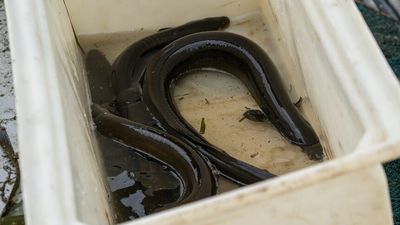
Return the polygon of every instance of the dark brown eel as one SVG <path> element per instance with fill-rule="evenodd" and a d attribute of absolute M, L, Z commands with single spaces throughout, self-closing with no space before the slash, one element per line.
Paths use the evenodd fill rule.
<path fill-rule="evenodd" d="M 103 135 L 118 141 L 133 148 L 140 153 L 169 167 L 179 178 L 183 186 L 181 196 L 178 201 L 163 206 L 160 210 L 162 210 L 204 198 L 215 194 L 216 190 L 216 179 L 205 159 L 200 155 L 190 146 L 183 142 L 179 139 L 162 131 L 143 125 L 115 115 L 111 113 L 106 109 L 98 105 L 94 104 L 92 107 L 92 113 L 93 119 L 96 125 L 96 129 Z"/>
<path fill-rule="evenodd" d="M 323 158 L 323 151 L 318 138 L 312 127 L 303 117 L 290 100 L 281 80 L 280 76 L 274 64 L 262 49 L 256 44 L 247 38 L 233 33 L 210 31 L 189 35 L 179 39 L 168 45 L 155 55 L 150 62 L 144 76 L 143 89 L 143 94 L 145 102 L 154 116 L 163 127 L 169 132 L 176 132 L 198 143 L 211 146 L 192 126 L 188 124 L 180 114 L 170 94 L 176 80 L 182 75 L 190 71 L 208 68 L 220 70 L 236 76 L 245 84 L 260 107 L 280 133 L 292 143 L 301 147 L 311 159 L 319 160 Z M 217 159 L 213 146 L 202 152 L 220 169 L 230 162 L 222 158 Z M 215 163 L 222 159 L 223 164 Z M 224 169 L 224 173 L 231 172 Z"/>
<path fill-rule="evenodd" d="M 123 51 L 113 63 L 111 77 L 112 86 L 116 95 L 129 87 L 141 87 L 137 84 L 141 81 L 141 78 L 143 67 L 137 66 L 142 63 L 145 56 L 150 54 L 154 51 L 156 51 L 175 40 L 190 34 L 205 31 L 209 31 L 221 29 L 229 25 L 230 21 L 228 17 L 210 17 L 199 20 L 197 20 L 172 28 L 165 28 L 161 29 L 155 34 L 144 38 L 139 41 L 132 44 Z"/>

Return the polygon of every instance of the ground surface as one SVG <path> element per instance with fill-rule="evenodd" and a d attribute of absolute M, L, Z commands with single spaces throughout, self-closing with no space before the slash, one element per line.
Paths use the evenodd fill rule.
<path fill-rule="evenodd" d="M 17 149 L 17 140 L 16 136 L 17 132 L 16 125 L 16 117 L 14 97 L 14 90 L 11 69 L 11 64 L 9 47 L 6 17 L 3 0 L 0 0 L 0 126 L 5 127 L 14 149 Z M 7 201 L 13 187 L 13 183 L 10 179 L 10 172 L 9 157 L 0 157 L 0 190 L 4 190 L 2 194 L 0 194 L 0 215 L 3 210 L 6 201 Z M 4 156 L 6 155 L 2 148 L 0 146 L 0 156 Z M 12 177 L 15 174 L 11 174 Z"/>

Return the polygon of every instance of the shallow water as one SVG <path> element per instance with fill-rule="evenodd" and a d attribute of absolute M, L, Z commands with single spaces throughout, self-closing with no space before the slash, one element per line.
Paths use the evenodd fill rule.
<path fill-rule="evenodd" d="M 154 161 L 150 160 L 139 154 L 134 149 L 98 134 L 97 138 L 104 160 L 105 171 L 110 190 L 112 194 L 112 205 L 118 221 L 120 222 L 144 216 L 153 212 L 165 205 L 173 202 L 180 198 L 182 185 L 176 175 L 166 166 Z"/>
<path fill-rule="evenodd" d="M 183 188 L 182 184 L 176 175 L 167 166 L 152 160 L 138 153 L 132 148 L 103 136 L 97 133 L 97 140 L 100 147 L 104 162 L 106 177 L 112 196 L 112 206 L 118 222 L 121 222 L 141 217 L 155 212 L 162 207 L 179 199 Z M 218 177 L 218 188 L 217 192 L 220 193 L 239 187 L 238 186 L 222 177 Z"/>
<path fill-rule="evenodd" d="M 212 144 L 222 149 L 236 158 L 279 175 L 298 170 L 315 164 L 317 162 L 308 159 L 299 147 L 291 144 L 276 131 L 272 124 L 268 122 L 255 122 L 247 120 L 239 121 L 247 108 L 258 109 L 257 105 L 245 86 L 235 77 L 215 71 L 199 71 L 188 75 L 179 80 L 173 93 L 175 102 L 183 117 L 196 129 L 200 129 L 202 119 L 206 126 L 203 136 Z M 110 73 L 110 64 L 130 44 L 156 31 L 141 29 L 132 32 L 105 34 L 92 34 L 79 37 L 80 42 L 87 55 L 87 63 L 89 71 L 89 78 L 95 82 L 91 84 L 93 102 L 101 103 L 111 100 L 109 96 L 111 83 L 105 79 Z M 287 74 L 283 62 L 279 61 L 277 50 L 272 41 L 272 36 L 269 30 L 264 24 L 260 14 L 254 13 L 240 18 L 232 18 L 232 22 L 226 31 L 240 34 L 247 37 L 265 49 L 283 75 Z M 291 84 L 287 84 L 288 92 L 294 103 L 301 97 L 303 100 L 299 109 L 309 122 L 317 120 L 312 109 L 308 96 L 298 96 L 296 91 Z M 316 127 L 317 133 L 319 133 L 319 127 Z"/>
<path fill-rule="evenodd" d="M 204 137 L 212 144 L 217 146 L 236 158 L 278 175 L 285 174 L 317 163 L 309 159 L 297 146 L 293 145 L 283 138 L 269 122 L 255 122 L 247 120 L 240 121 L 242 115 L 248 108 L 257 109 L 257 105 L 245 86 L 235 77 L 216 71 L 199 71 L 193 74 L 189 74 L 178 81 L 173 91 L 174 100 L 183 117 L 196 129 L 204 128 Z M 159 206 L 156 201 L 166 204 L 177 199 L 181 187 L 179 181 L 172 173 L 156 162 L 150 161 L 134 152 L 134 150 L 119 146 L 119 156 L 113 154 L 113 150 L 101 144 L 108 179 L 114 200 L 115 210 L 120 217 L 121 221 L 136 218 L 155 211 Z M 78 37 L 83 48 L 86 53 L 86 66 L 88 70 L 88 76 L 93 102 L 101 104 L 113 101 L 113 94 L 109 77 L 111 70 L 110 62 L 114 61 L 118 54 L 130 44 L 143 37 L 155 32 L 142 29 L 127 33 L 101 34 L 87 35 Z M 238 33 L 251 39 L 264 48 L 273 59 L 277 58 L 275 47 L 271 45 L 269 30 L 265 27 L 259 14 L 253 14 L 231 23 L 228 31 Z M 218 193 L 234 189 L 239 186 L 221 177 L 218 181 Z M 312 109 L 307 96 L 301 96 L 303 100 L 299 110 L 310 120 L 316 118 L 310 117 Z M 152 179 L 147 179 L 153 187 L 158 186 L 163 190 L 155 195 L 149 195 L 148 187 L 142 183 L 150 171 Z M 294 103 L 300 98 L 295 90 L 288 84 L 288 91 Z M 128 164 L 122 168 L 115 167 L 119 162 Z M 278 62 L 277 66 L 280 70 L 284 64 Z M 169 196 L 164 200 L 161 193 Z M 112 142 L 111 146 L 118 145 Z"/>

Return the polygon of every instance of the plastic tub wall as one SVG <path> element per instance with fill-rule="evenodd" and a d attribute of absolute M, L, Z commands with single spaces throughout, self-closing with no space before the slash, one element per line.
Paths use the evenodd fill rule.
<path fill-rule="evenodd" d="M 109 1 L 105 0 L 84 0 L 46 1 L 6 1 L 17 99 L 17 111 L 26 217 L 29 224 L 112 224 L 111 213 L 107 203 L 107 190 L 102 179 L 100 162 L 90 124 L 89 102 L 83 59 L 73 32 L 82 44 L 86 35 L 129 32 L 143 28 L 153 30 L 208 16 L 227 15 L 238 25 L 242 19 L 257 15 L 264 21 L 266 30 L 258 30 L 269 34 L 267 51 L 271 54 L 283 75 L 287 88 L 293 90 L 291 96 L 305 96 L 310 107 L 304 113 L 318 133 L 331 160 L 270 180 L 130 222 L 125 224 L 255 224 L 259 223 L 284 224 L 392 224 L 390 205 L 385 175 L 380 163 L 397 158 L 400 154 L 399 144 L 400 118 L 400 90 L 399 85 L 353 2 L 344 0 L 298 1 L 285 0 L 237 1 L 228 0 L 182 1 L 172 0 L 156 1 L 134 0 Z"/>
<path fill-rule="evenodd" d="M 25 216 L 27 224 L 73 224 L 79 221 L 90 224 L 110 224 L 111 220 L 105 186 L 103 182 L 95 147 L 89 122 L 90 115 L 89 108 L 89 98 L 86 81 L 83 57 L 77 45 L 65 6 L 62 1 L 51 1 L 30 2 L 10 1 L 6 2 L 12 53 L 12 63 L 15 83 L 17 107 L 19 147 L 22 173 L 22 184 Z"/>

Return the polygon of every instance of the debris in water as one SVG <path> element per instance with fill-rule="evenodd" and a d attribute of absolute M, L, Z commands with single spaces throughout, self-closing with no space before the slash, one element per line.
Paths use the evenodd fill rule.
<path fill-rule="evenodd" d="M 206 127 L 205 120 L 203 117 L 201 120 L 200 130 L 199 133 L 202 134 L 206 133 L 205 132 Z"/>
<path fill-rule="evenodd" d="M 175 97 L 183 97 L 189 95 L 191 93 L 184 93 L 186 94 L 175 95 Z"/>
<path fill-rule="evenodd" d="M 303 99 L 301 96 L 298 101 L 295 103 L 293 104 L 298 108 L 300 108 L 302 103 Z"/>
<path fill-rule="evenodd" d="M 257 152 L 251 155 L 249 156 L 252 158 L 253 158 L 259 155 L 259 152 Z"/>

